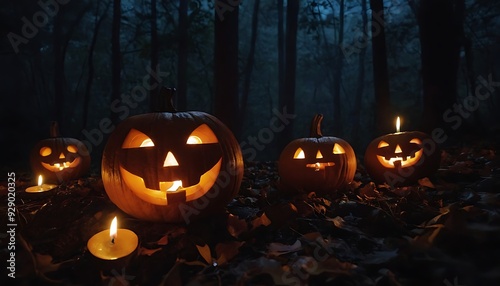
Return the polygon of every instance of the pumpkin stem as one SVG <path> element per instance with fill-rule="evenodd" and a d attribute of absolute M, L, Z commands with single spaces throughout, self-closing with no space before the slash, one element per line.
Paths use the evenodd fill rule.
<path fill-rule="evenodd" d="M 152 105 L 152 112 L 175 112 L 177 111 L 174 106 L 173 103 L 173 98 L 176 91 L 176 89 L 174 88 L 168 88 L 164 86 L 163 85 L 160 89 L 159 93 L 156 97 L 151 100 L 155 101 Z"/>
<path fill-rule="evenodd" d="M 323 136 L 321 130 L 321 122 L 323 118 L 323 115 L 321 114 L 316 114 L 313 118 L 312 123 L 311 121 L 310 136 L 308 137 L 313 137 L 318 138 Z"/>
<path fill-rule="evenodd" d="M 51 121 L 50 124 L 50 137 L 54 138 L 56 137 L 60 137 L 59 126 L 57 121 Z"/>

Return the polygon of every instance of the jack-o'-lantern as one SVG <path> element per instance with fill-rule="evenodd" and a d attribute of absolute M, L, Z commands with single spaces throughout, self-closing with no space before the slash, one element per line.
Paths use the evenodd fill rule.
<path fill-rule="evenodd" d="M 330 193 L 335 191 L 344 187 L 353 180 L 356 170 L 356 156 L 351 146 L 344 140 L 336 137 L 322 136 L 320 126 L 323 116 L 319 114 L 312 119 L 310 138 L 300 138 L 292 141 L 284 148 L 280 156 L 278 164 L 278 170 L 280 178 L 280 189 L 287 191 L 295 191 L 325 193 Z"/>
<path fill-rule="evenodd" d="M 372 141 L 368 146 L 365 153 L 364 163 L 368 173 L 373 180 L 378 183 L 386 182 L 390 185 L 395 186 L 399 186 L 410 185 L 417 182 L 421 178 L 429 176 L 438 169 L 440 161 L 440 153 L 436 145 L 429 135 L 419 131 L 399 132 L 399 116 L 396 125 L 397 132 L 381 136 Z"/>
<path fill-rule="evenodd" d="M 45 182 L 58 183 L 79 178 L 88 172 L 90 167 L 90 155 L 87 149 L 83 143 L 77 139 L 60 137 L 58 123 L 53 121 L 50 127 L 50 138 L 39 141 L 32 150 L 30 156 L 30 162 L 32 170 L 36 175 L 42 175 Z"/>
<path fill-rule="evenodd" d="M 176 112 L 170 100 L 165 112 L 156 112 L 129 117 L 119 124 L 109 138 L 103 154 L 102 163 L 102 176 L 104 187 L 111 201 L 128 214 L 143 220 L 174 222 L 188 222 L 206 214 L 223 211 L 226 205 L 238 192 L 243 172 L 243 159 L 238 143 L 229 129 L 215 117 L 205 113 L 193 111 Z M 171 89 L 162 89 L 163 95 L 171 97 L 173 93 Z"/>

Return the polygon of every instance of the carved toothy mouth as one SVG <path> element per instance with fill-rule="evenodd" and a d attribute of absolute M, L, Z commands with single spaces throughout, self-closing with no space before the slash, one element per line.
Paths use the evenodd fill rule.
<path fill-rule="evenodd" d="M 307 168 L 311 168 L 315 170 L 316 171 L 324 170 L 326 167 L 330 167 L 335 165 L 335 163 L 333 162 L 323 162 L 325 163 L 315 162 L 317 163 L 310 164 L 306 164 L 306 165 Z"/>
<path fill-rule="evenodd" d="M 42 162 L 41 163 L 43 167 L 52 172 L 59 172 L 64 170 L 68 168 L 73 168 L 80 164 L 81 159 L 80 157 L 76 157 L 73 161 L 60 162 L 51 164 Z"/>
<path fill-rule="evenodd" d="M 377 158 L 381 165 L 387 168 L 406 167 L 408 167 L 416 164 L 420 159 L 423 153 L 422 149 L 419 150 L 412 155 L 406 156 L 398 156 L 387 158 L 383 156 L 377 155 Z"/>
<path fill-rule="evenodd" d="M 155 189 L 147 188 L 145 184 L 144 179 L 127 171 L 121 165 L 119 168 L 124 183 L 140 198 L 145 201 L 155 205 L 167 205 L 173 201 L 180 202 L 192 201 L 206 194 L 212 187 L 215 183 L 219 175 L 222 162 L 222 157 L 211 169 L 201 175 L 198 183 L 190 186 L 184 187 L 181 180 L 159 182 L 160 189 Z"/>

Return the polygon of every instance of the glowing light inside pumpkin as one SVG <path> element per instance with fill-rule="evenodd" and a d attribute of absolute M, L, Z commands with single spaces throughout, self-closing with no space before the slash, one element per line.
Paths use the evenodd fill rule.
<path fill-rule="evenodd" d="M 43 178 L 42 175 L 39 175 L 38 180 L 38 185 L 40 188 L 43 182 Z"/>
<path fill-rule="evenodd" d="M 316 157 L 318 159 L 323 158 L 323 157 L 322 153 L 318 150 Z"/>
<path fill-rule="evenodd" d="M 323 170 L 326 168 L 324 167 L 333 166 L 336 164 L 332 162 L 319 163 L 321 162 L 315 162 L 317 163 L 307 164 L 306 165 L 307 168 L 312 168 L 317 172 L 321 170 Z"/>
<path fill-rule="evenodd" d="M 52 152 L 51 148 L 49 147 L 42 147 L 40 150 L 40 155 L 44 157 L 49 156 Z"/>
<path fill-rule="evenodd" d="M 300 148 L 298 148 L 295 153 L 293 157 L 295 159 L 304 159 L 305 157 L 304 151 Z"/>
<path fill-rule="evenodd" d="M 422 156 L 423 150 L 421 149 L 411 154 L 406 156 L 402 155 L 403 151 L 398 143 L 395 148 L 393 157 L 377 155 L 377 158 L 381 165 L 387 168 L 406 167 L 412 166 L 418 162 Z M 417 138 L 413 138 L 415 139 L 410 140 L 410 143 L 416 144 L 421 148 L 422 142 Z M 389 146 L 389 144 L 383 140 L 378 143 L 378 148 L 381 148 Z"/>
<path fill-rule="evenodd" d="M 164 162 L 163 167 L 175 166 L 179 166 L 179 165 L 174 155 L 169 151 L 167 154 L 167 155 Z"/>
<path fill-rule="evenodd" d="M 112 243 L 114 243 L 114 241 L 117 235 L 117 217 L 115 216 L 111 223 L 110 228 L 110 238 Z"/>
<path fill-rule="evenodd" d="M 148 138 L 144 140 L 143 141 L 140 145 L 139 147 L 151 147 L 155 146 L 151 139 L 149 138 Z"/>
<path fill-rule="evenodd" d="M 177 180 L 170 182 L 171 186 L 167 189 L 165 190 L 168 192 L 173 192 L 177 191 L 183 187 L 182 182 L 182 180 Z M 160 184 L 160 188 L 161 190 L 161 185 L 165 183 L 161 182 Z"/>
<path fill-rule="evenodd" d="M 74 145 L 69 145 L 68 147 L 67 145 L 67 150 L 72 153 L 77 153 L 78 150 L 76 146 Z"/>
<path fill-rule="evenodd" d="M 400 117 L 398 116 L 396 120 L 396 132 L 399 133 L 400 131 Z"/>
<path fill-rule="evenodd" d="M 398 154 L 396 153 L 402 153 L 402 150 L 399 144 L 397 145 L 396 146 L 394 153 Z"/>
<path fill-rule="evenodd" d="M 336 143 L 335 142 L 333 149 L 333 154 L 345 154 L 345 151 L 343 147 Z"/>
<path fill-rule="evenodd" d="M 190 136 L 189 137 L 186 143 L 187 144 L 199 144 L 203 143 L 203 142 L 200 137 L 192 135 Z"/>

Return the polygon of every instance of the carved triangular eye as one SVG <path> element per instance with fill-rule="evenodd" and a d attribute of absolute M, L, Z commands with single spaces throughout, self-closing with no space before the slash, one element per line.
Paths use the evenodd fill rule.
<path fill-rule="evenodd" d="M 337 143 L 335 143 L 333 149 L 333 154 L 345 154 L 345 151 L 343 147 Z"/>
<path fill-rule="evenodd" d="M 131 129 L 130 131 L 124 140 L 122 146 L 123 149 L 132 148 L 153 147 L 155 146 L 154 142 L 148 136 L 141 132 L 135 129 Z"/>
<path fill-rule="evenodd" d="M 203 144 L 214 143 L 218 143 L 218 140 L 216 136 L 209 126 L 206 124 L 202 124 L 196 128 L 189 136 L 186 142 L 186 144 Z"/>
<path fill-rule="evenodd" d="M 412 143 L 420 145 L 422 144 L 421 140 L 417 138 L 413 138 L 411 141 L 410 139 L 410 143 Z"/>
<path fill-rule="evenodd" d="M 292 157 L 295 159 L 304 159 L 305 157 L 304 150 L 303 152 L 302 148 L 298 148 L 295 152 L 294 156 Z"/>
<path fill-rule="evenodd" d="M 389 146 L 390 145 L 386 142 L 382 140 L 382 141 L 379 142 L 378 147 L 379 148 L 381 148 Z"/>

